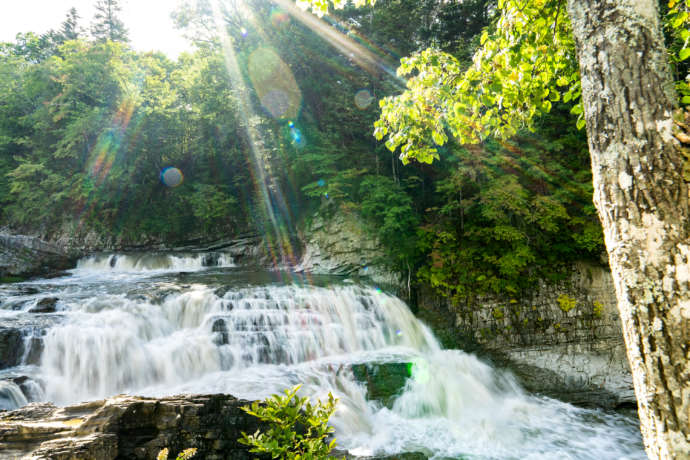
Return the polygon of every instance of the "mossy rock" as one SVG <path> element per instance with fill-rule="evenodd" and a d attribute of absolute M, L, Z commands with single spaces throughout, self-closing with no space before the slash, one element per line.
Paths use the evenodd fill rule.
<path fill-rule="evenodd" d="M 367 398 L 372 401 L 377 401 L 387 407 L 391 408 L 395 400 L 402 392 L 408 379 L 411 375 L 411 363 L 370 363 L 366 364 L 356 364 L 352 365 L 352 370 L 356 380 L 361 383 L 365 383 L 367 388 Z"/>

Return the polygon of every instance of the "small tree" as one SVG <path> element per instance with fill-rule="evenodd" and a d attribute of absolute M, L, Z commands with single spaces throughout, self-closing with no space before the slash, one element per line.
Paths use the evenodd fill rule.
<path fill-rule="evenodd" d="M 80 17 L 77 12 L 76 8 L 72 7 L 68 12 L 64 21 L 61 26 L 60 33 L 64 41 L 71 40 L 75 40 L 79 38 L 80 34 L 79 30 L 78 21 Z"/>
<path fill-rule="evenodd" d="M 245 412 L 258 418 L 269 425 L 269 429 L 265 432 L 257 431 L 250 436 L 243 432 L 239 442 L 251 447 L 249 452 L 270 454 L 271 458 L 284 460 L 300 459 L 309 460 L 326 458 L 335 445 L 335 439 L 327 443 L 326 438 L 333 432 L 333 428 L 328 425 L 328 420 L 334 412 L 337 401 L 330 392 L 327 402 L 318 401 L 313 405 L 308 401 L 308 397 L 297 397 L 300 385 L 293 388 L 284 390 L 285 396 L 273 395 L 262 402 L 254 402 L 249 406 L 241 407 Z"/>
<path fill-rule="evenodd" d="M 117 0 L 98 0 L 95 6 L 96 12 L 91 29 L 92 36 L 99 42 L 105 42 L 106 40 L 124 42 L 128 42 L 128 32 L 118 14 L 122 10 Z"/>

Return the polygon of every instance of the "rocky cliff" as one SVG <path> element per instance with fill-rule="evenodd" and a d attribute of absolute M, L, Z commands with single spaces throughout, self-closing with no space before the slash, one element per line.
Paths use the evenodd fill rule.
<path fill-rule="evenodd" d="M 373 237 L 363 221 L 356 213 L 340 210 L 329 216 L 317 213 L 306 226 L 302 237 L 304 248 L 301 260 L 295 270 L 318 274 L 330 274 L 368 277 L 373 282 L 396 287 L 400 285 L 400 275 L 391 271 L 381 262 L 383 255 L 379 242 Z"/>
<path fill-rule="evenodd" d="M 450 306 L 441 299 L 427 292 L 420 297 L 420 308 L 424 314 L 450 315 L 454 321 L 454 332 L 458 341 L 478 345 L 497 365 L 506 365 L 512 369 L 527 389 L 579 404 L 609 407 L 631 404 L 635 402 L 630 372 L 620 325 L 613 282 L 610 273 L 603 267 L 582 263 L 574 266 L 568 279 L 555 284 L 543 283 L 525 298 L 482 298 L 460 305 Z"/>
<path fill-rule="evenodd" d="M 210 396 L 174 397 L 157 399 L 122 396 L 63 408 L 58 408 L 49 403 L 36 403 L 15 411 L 0 413 L 0 450 L 4 459 L 20 459 L 24 458 L 62 460 L 73 459 L 109 460 L 114 459 L 154 459 L 161 448 L 168 447 L 173 455 L 187 447 L 196 447 L 200 450 L 197 458 L 216 459 L 248 459 L 255 458 L 237 441 L 242 431 L 254 432 L 259 426 L 256 420 L 239 409 L 248 402 L 225 395 L 208 395 Z"/>
<path fill-rule="evenodd" d="M 75 261 L 75 254 L 66 251 L 58 246 L 30 236 L 14 235 L 0 232 L 0 279 L 5 278 L 18 277 L 22 278 L 31 276 L 44 275 L 60 270 L 71 268 Z"/>

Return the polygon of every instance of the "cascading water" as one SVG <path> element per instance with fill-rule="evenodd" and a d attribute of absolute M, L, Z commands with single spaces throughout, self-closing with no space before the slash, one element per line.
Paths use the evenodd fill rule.
<path fill-rule="evenodd" d="M 171 254 L 160 253 L 162 254 L 134 253 L 136 254 L 112 254 L 92 256 L 78 261 L 77 269 L 83 271 L 109 271 L 126 272 L 180 270 L 197 270 L 209 267 L 233 267 L 233 260 L 229 255 L 221 253 Z"/>
<path fill-rule="evenodd" d="M 320 280 L 296 283 L 275 280 L 278 274 L 250 274 L 237 269 L 218 268 L 176 275 L 177 271 L 204 267 L 204 253 L 182 258 L 175 256 L 105 256 L 83 260 L 70 277 L 22 284 L 24 291 L 6 294 L 6 301 L 0 305 L 0 320 L 19 321 L 42 297 L 57 296 L 56 312 L 34 316 L 52 317 L 37 334 L 35 326 L 23 329 L 26 348 L 21 365 L 5 371 L 8 376 L 25 375 L 42 386 L 27 397 L 11 379 L 0 381 L 0 404 L 9 407 L 24 404 L 30 398 L 65 404 L 123 393 L 158 396 L 182 393 L 228 393 L 248 399 L 259 399 L 300 383 L 304 394 L 323 397 L 330 391 L 341 400 L 333 420 L 339 445 L 358 454 L 422 451 L 434 458 L 511 459 L 604 459 L 645 458 L 635 420 L 615 413 L 577 408 L 554 400 L 525 394 L 508 374 L 496 370 L 460 350 L 442 350 L 429 329 L 417 320 L 402 301 L 373 287 L 345 283 L 327 284 Z M 391 401 L 371 400 L 366 382 L 356 376 L 358 366 L 401 366 L 409 371 Z M 41 356 L 30 363 L 30 346 L 39 336 L 42 346 Z M 232 261 L 215 257 L 213 266 L 230 265 Z M 110 276 L 114 270 L 127 276 Z"/>

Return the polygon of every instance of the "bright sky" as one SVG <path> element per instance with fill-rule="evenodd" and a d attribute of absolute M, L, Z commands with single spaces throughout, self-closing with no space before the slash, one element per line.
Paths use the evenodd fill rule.
<path fill-rule="evenodd" d="M 181 0 L 119 0 L 122 8 L 120 16 L 128 30 L 132 48 L 143 51 L 155 50 L 162 51 L 171 57 L 177 57 L 181 51 L 192 49 L 188 43 L 174 27 L 170 14 Z M 88 29 L 95 12 L 93 5 L 97 0 L 0 0 L 0 41 L 13 41 L 17 33 L 30 31 L 40 34 L 52 28 L 58 29 L 65 18 L 67 11 L 74 6 L 80 16 L 80 27 Z"/>

